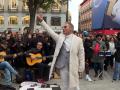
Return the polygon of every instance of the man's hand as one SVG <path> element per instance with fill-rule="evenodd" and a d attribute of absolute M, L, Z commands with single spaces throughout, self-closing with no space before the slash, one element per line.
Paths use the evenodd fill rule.
<path fill-rule="evenodd" d="M 38 17 L 37 15 L 37 20 L 41 22 L 43 21 L 43 15 L 39 15 Z"/>

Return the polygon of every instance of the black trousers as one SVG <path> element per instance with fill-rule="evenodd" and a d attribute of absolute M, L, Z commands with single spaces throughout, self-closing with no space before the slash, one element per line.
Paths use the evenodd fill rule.
<path fill-rule="evenodd" d="M 104 62 L 105 66 L 104 65 L 104 70 L 106 70 L 106 72 L 109 65 L 110 65 L 111 68 L 113 68 L 113 62 L 114 56 L 112 55 L 108 57 L 107 56 Z"/>
<path fill-rule="evenodd" d="M 103 70 L 103 63 L 102 62 L 100 63 L 94 63 L 94 66 L 95 76 L 102 72 Z M 102 74 L 101 75 L 102 77 Z"/>
<path fill-rule="evenodd" d="M 46 81 L 48 80 L 49 76 L 50 65 L 49 67 L 47 64 L 41 63 L 39 63 L 33 66 L 36 68 L 34 72 L 35 74 L 35 78 L 38 79 L 42 79 Z"/>

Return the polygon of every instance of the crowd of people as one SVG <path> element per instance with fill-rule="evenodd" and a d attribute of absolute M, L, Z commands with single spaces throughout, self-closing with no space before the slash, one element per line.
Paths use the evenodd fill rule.
<path fill-rule="evenodd" d="M 93 81 L 89 73 L 91 68 L 92 69 L 94 70 L 94 75 L 95 79 L 97 77 L 102 80 L 103 78 L 103 69 L 107 71 L 109 66 L 113 71 L 113 77 L 111 77 L 113 81 L 120 79 L 120 33 L 117 34 L 117 36 L 113 35 L 91 34 L 85 35 L 82 33 L 73 32 L 74 28 L 72 24 L 68 22 L 64 25 L 62 34 L 55 33 L 44 21 L 41 15 L 40 17 L 39 15 L 38 19 L 40 22 L 46 29 L 48 33 L 37 30 L 33 33 L 32 33 L 25 29 L 23 33 L 19 32 L 14 33 L 11 31 L 5 32 L 1 32 L 0 35 L 0 70 L 3 70 L 5 75 L 4 74 L 5 78 L 4 81 L 6 85 L 11 85 L 11 76 L 12 72 L 20 81 L 19 70 L 19 68 L 32 68 L 34 67 L 39 68 L 38 72 L 40 72 L 37 78 L 40 78 L 45 79 L 44 76 L 50 71 L 46 68 L 49 68 L 49 62 L 52 62 L 51 66 L 49 79 L 51 78 L 53 70 L 55 68 L 59 69 L 61 78 L 63 80 L 64 88 L 63 90 L 68 90 L 68 88 L 72 89 L 71 88 L 78 88 L 74 90 L 80 90 L 78 89 L 79 83 L 79 78 L 82 74 L 84 70 L 84 65 L 85 67 L 85 79 L 89 81 Z M 46 57 L 44 58 L 39 58 L 41 59 L 37 61 L 39 62 L 31 62 L 27 59 L 35 60 L 37 58 L 33 56 L 37 55 L 35 54 L 40 54 L 37 56 L 42 57 Z M 53 60 L 51 58 L 47 58 L 47 56 L 49 56 L 53 55 L 54 53 Z M 56 49 L 55 47 L 56 44 Z M 28 58 L 25 57 L 30 57 Z"/>
<path fill-rule="evenodd" d="M 37 29 L 35 33 L 28 33 L 27 30 L 24 30 L 24 33 L 18 32 L 14 32 L 10 31 L 6 32 L 1 32 L 0 35 L 0 70 L 2 70 L 4 71 L 4 75 L 5 79 L 3 80 L 5 85 L 11 85 L 11 74 L 17 75 L 16 76 L 17 81 L 21 79 L 19 78 L 23 79 L 20 76 L 20 73 L 18 73 L 20 68 L 26 68 L 24 69 L 31 67 L 40 67 L 41 72 L 42 71 L 41 67 L 47 67 L 43 64 L 49 64 L 47 63 L 51 62 L 51 58 L 46 58 L 49 59 L 41 63 L 42 58 L 38 60 L 41 60 L 39 61 L 34 63 L 26 60 L 30 53 L 35 54 L 39 53 L 41 57 L 46 56 L 48 56 L 53 55 L 54 51 L 55 44 L 53 40 L 45 33 L 38 32 L 38 30 Z M 32 59 L 33 61 L 35 55 L 33 55 Z M 45 75 L 41 75 L 40 77 L 44 76 Z M 36 65 L 39 63 L 40 63 L 40 65 Z M 32 63 L 34 64 L 31 64 Z"/>

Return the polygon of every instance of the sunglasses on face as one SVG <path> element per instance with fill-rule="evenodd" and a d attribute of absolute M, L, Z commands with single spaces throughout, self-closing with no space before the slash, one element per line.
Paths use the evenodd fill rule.
<path fill-rule="evenodd" d="M 63 28 L 67 28 L 67 26 L 63 26 Z"/>

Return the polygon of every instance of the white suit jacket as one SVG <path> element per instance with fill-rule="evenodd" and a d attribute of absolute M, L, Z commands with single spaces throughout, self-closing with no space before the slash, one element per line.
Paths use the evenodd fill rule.
<path fill-rule="evenodd" d="M 83 43 L 82 39 L 73 34 L 72 41 L 70 42 L 72 42 L 70 50 L 70 54 L 69 69 L 69 81 L 70 87 L 76 87 L 76 85 L 79 85 L 79 77 L 78 72 L 83 72 L 85 68 L 85 59 L 84 50 Z M 46 21 L 42 21 L 41 24 L 46 30 L 51 37 L 56 41 L 56 46 L 53 59 L 49 75 L 49 79 L 50 79 L 53 71 L 56 60 L 62 46 L 63 42 L 65 38 L 65 35 L 63 33 L 59 34 L 59 35 L 52 30 L 45 22 Z"/>

